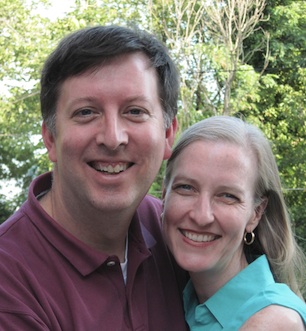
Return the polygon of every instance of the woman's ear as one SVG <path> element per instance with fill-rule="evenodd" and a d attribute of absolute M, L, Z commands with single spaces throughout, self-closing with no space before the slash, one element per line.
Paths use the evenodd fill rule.
<path fill-rule="evenodd" d="M 255 212 L 257 216 L 259 219 L 260 220 L 266 209 L 268 202 L 268 197 L 262 197 L 259 205 L 255 208 Z"/>
<path fill-rule="evenodd" d="M 251 218 L 246 227 L 246 231 L 248 232 L 252 232 L 258 225 L 264 213 L 268 203 L 268 199 L 267 197 L 263 197 L 260 202 L 259 205 L 255 206 L 254 213 L 253 217 Z"/>

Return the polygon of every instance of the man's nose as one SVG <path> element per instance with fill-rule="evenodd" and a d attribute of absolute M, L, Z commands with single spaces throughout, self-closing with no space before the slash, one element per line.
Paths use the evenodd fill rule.
<path fill-rule="evenodd" d="M 107 149 L 111 150 L 115 150 L 124 145 L 128 144 L 128 138 L 127 129 L 123 119 L 122 119 L 116 115 L 105 115 L 102 121 L 101 127 L 97 136 L 97 143 L 100 145 L 104 145 Z"/>

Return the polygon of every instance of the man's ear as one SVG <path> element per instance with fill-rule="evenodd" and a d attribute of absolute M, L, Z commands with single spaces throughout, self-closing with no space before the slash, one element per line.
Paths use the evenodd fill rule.
<path fill-rule="evenodd" d="M 44 121 L 43 120 L 42 127 L 42 136 L 44 144 L 48 152 L 48 155 L 51 162 L 57 162 L 56 151 L 56 147 L 54 135 L 47 127 Z"/>
<path fill-rule="evenodd" d="M 178 126 L 177 118 L 175 117 L 172 122 L 170 126 L 166 129 L 165 143 L 164 160 L 168 159 L 171 155 L 172 151 L 172 147 L 174 143 L 177 130 Z"/>

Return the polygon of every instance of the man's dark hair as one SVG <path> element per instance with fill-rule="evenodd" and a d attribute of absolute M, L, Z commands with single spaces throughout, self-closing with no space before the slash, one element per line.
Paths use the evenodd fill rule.
<path fill-rule="evenodd" d="M 168 127 L 171 123 L 177 112 L 177 105 L 179 85 L 179 79 L 176 67 L 169 55 L 166 47 L 154 36 L 142 30 L 116 26 L 97 26 L 79 30 L 65 37 L 51 54 L 46 61 L 43 68 L 41 78 L 41 92 L 40 96 L 42 117 L 49 129 L 54 132 L 55 128 L 56 107 L 59 96 L 61 85 L 67 78 L 79 75 L 90 69 L 95 69 L 118 55 L 140 52 L 144 53 L 148 58 L 151 64 L 156 70 L 159 81 L 159 94 L 164 114 L 165 125 Z"/>

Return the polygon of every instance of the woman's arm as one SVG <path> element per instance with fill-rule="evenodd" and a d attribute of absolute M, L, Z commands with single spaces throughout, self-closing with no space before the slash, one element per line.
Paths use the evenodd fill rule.
<path fill-rule="evenodd" d="M 275 305 L 271 305 L 261 310 L 248 319 L 245 323 L 240 329 L 240 331 L 289 331 L 304 331 L 306 330 L 305 326 L 301 317 L 295 310 L 281 306 Z"/>

